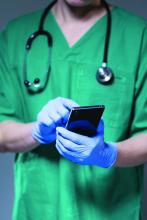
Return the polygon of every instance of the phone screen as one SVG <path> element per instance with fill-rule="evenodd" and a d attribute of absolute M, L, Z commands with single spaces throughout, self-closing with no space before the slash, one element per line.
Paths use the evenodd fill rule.
<path fill-rule="evenodd" d="M 67 129 L 76 133 L 88 136 L 92 136 L 96 135 L 97 131 L 97 128 L 101 117 L 103 113 L 105 108 L 104 105 L 99 105 L 95 106 L 89 106 L 75 107 L 71 110 L 68 121 L 66 125 L 66 129 Z"/>

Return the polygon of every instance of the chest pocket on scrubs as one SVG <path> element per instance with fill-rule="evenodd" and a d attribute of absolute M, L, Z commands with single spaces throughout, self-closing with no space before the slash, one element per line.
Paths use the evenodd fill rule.
<path fill-rule="evenodd" d="M 79 70 L 78 83 L 78 88 L 79 100 L 81 105 L 93 105 L 104 104 L 106 108 L 104 113 L 103 115 L 105 122 L 105 124 L 109 127 L 119 127 L 125 123 L 128 120 L 129 110 L 131 108 L 130 104 L 130 97 L 131 93 L 129 93 L 129 82 L 126 77 L 126 76 L 131 74 L 115 69 L 114 71 L 115 77 L 113 83 L 109 85 L 102 85 L 96 81 L 96 69 L 93 67 L 89 65 L 86 66 L 81 66 Z"/>

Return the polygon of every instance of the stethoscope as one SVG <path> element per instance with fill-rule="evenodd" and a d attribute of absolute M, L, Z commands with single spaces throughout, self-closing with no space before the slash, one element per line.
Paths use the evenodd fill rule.
<path fill-rule="evenodd" d="M 51 35 L 48 31 L 44 30 L 44 26 L 45 20 L 48 14 L 48 13 L 52 7 L 57 1 L 57 0 L 49 4 L 45 10 L 44 11 L 41 17 L 39 27 L 37 31 L 32 34 L 31 35 L 28 39 L 26 43 L 25 50 L 25 54 L 23 66 L 23 72 L 24 84 L 28 91 L 31 92 L 39 92 L 43 91 L 46 87 L 48 82 L 51 70 L 51 48 L 53 44 L 52 36 Z M 49 49 L 48 58 L 48 64 L 47 71 L 44 75 L 44 77 L 41 81 L 37 76 L 32 82 L 28 80 L 27 73 L 27 68 L 28 54 L 31 48 L 33 43 L 38 36 L 42 36 L 46 37 L 48 44 Z M 103 61 L 101 65 L 98 69 L 96 73 L 96 78 L 99 83 L 105 85 L 111 84 L 114 78 L 112 71 L 107 65 L 108 50 L 110 38 L 111 30 L 111 13 L 108 5 L 104 0 L 103 2 L 105 7 L 107 11 L 107 16 L 106 35 L 104 49 Z"/>

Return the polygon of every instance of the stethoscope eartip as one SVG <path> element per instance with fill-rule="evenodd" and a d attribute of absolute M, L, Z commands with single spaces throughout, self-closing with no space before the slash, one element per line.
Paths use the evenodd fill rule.
<path fill-rule="evenodd" d="M 35 86 L 36 88 L 40 86 L 40 79 L 39 78 L 35 78 L 33 84 L 34 84 L 34 88 Z"/>
<path fill-rule="evenodd" d="M 24 84 L 27 88 L 31 86 L 31 84 L 27 79 L 26 81 L 25 79 Z"/>

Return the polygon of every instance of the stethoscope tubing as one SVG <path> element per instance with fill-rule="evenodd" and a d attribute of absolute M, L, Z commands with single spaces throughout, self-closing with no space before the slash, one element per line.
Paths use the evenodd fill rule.
<path fill-rule="evenodd" d="M 28 39 L 26 43 L 25 50 L 26 48 L 25 53 L 23 67 L 23 72 L 24 84 L 28 91 L 32 93 L 40 92 L 44 90 L 46 87 L 50 76 L 51 68 L 51 49 L 53 45 L 53 41 L 52 37 L 50 33 L 44 29 L 44 26 L 45 20 L 48 14 L 52 7 L 57 1 L 58 0 L 54 0 L 56 1 L 51 2 L 44 10 L 40 19 L 38 30 L 32 34 L 31 35 Z M 27 61 L 29 50 L 31 49 L 32 45 L 36 38 L 41 35 L 44 36 L 48 39 L 47 40 L 49 49 L 49 65 L 47 71 L 44 76 L 44 78 L 42 81 L 38 78 L 35 78 L 31 83 L 28 79 L 27 72 Z M 106 85 L 112 83 L 112 81 L 114 77 L 111 69 L 107 66 L 108 52 L 110 40 L 111 30 L 111 22 L 112 24 L 111 13 L 108 5 L 104 0 L 103 2 L 105 9 L 106 7 L 107 15 L 106 34 L 105 42 L 104 47 L 104 51 L 102 64 L 98 69 L 96 75 L 96 80 L 101 84 Z"/>

